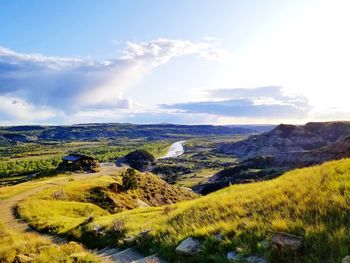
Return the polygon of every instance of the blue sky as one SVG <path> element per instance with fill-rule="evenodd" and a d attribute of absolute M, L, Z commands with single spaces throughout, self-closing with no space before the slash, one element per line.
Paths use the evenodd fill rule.
<path fill-rule="evenodd" d="M 282 122 L 297 123 L 322 120 L 345 119 L 350 118 L 350 109 L 347 98 L 350 82 L 348 71 L 350 58 L 350 41 L 348 32 L 350 5 L 347 0 L 323 1 L 303 0 L 285 1 L 270 0 L 170 1 L 161 0 L 147 1 L 97 1 L 2 0 L 0 6 L 0 125 L 29 124 L 64 124 L 88 122 L 185 123 L 237 124 L 242 123 L 277 123 Z"/>

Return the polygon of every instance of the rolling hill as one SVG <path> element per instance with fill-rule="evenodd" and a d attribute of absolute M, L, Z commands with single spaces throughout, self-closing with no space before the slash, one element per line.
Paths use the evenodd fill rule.
<path fill-rule="evenodd" d="M 266 259 L 270 262 L 340 262 L 342 258 L 350 253 L 350 237 L 348 228 L 350 220 L 350 158 L 338 161 L 334 161 L 318 166 L 291 171 L 273 180 L 250 184 L 234 185 L 200 198 L 160 207 L 140 208 L 111 215 L 107 213 L 89 215 L 88 210 L 81 214 L 77 211 L 74 217 L 77 224 L 67 226 L 67 211 L 53 204 L 49 210 L 56 214 L 53 221 L 44 213 L 33 212 L 32 208 L 37 199 L 29 199 L 21 204 L 20 213 L 35 227 L 40 228 L 51 220 L 51 231 L 88 243 L 98 240 L 105 245 L 112 241 L 103 236 L 117 227 L 123 234 L 120 238 L 138 236 L 147 229 L 147 235 L 136 244 L 147 253 L 156 253 L 171 262 L 227 262 L 226 256 L 228 252 L 234 252 L 240 257 L 255 256 Z M 299 236 L 303 243 L 301 248 L 296 251 L 287 251 L 274 248 L 272 238 L 274 234 L 281 231 Z M 190 236 L 199 242 L 201 250 L 195 257 L 178 255 L 175 250 L 179 243 Z"/>
<path fill-rule="evenodd" d="M 43 141 L 91 141 L 119 139 L 125 138 L 130 139 L 138 139 L 145 138 L 151 140 L 186 138 L 193 136 L 223 135 L 244 134 L 258 133 L 261 129 L 255 129 L 253 125 L 248 127 L 232 126 L 194 125 L 182 125 L 164 124 L 142 125 L 119 123 L 111 124 L 81 124 L 69 126 L 18 126 L 0 127 L 0 143 L 32 142 Z"/>

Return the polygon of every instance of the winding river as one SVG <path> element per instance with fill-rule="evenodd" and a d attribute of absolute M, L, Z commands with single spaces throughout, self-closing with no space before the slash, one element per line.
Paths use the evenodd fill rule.
<path fill-rule="evenodd" d="M 187 141 L 178 141 L 170 145 L 168 152 L 165 156 L 160 157 L 159 159 L 172 158 L 177 157 L 183 154 L 184 153 L 184 149 L 183 144 Z"/>

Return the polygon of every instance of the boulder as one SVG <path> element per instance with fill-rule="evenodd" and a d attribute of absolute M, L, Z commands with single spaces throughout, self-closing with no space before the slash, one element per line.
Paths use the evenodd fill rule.
<path fill-rule="evenodd" d="M 136 199 L 137 207 L 139 208 L 143 208 L 151 206 L 150 205 L 143 201 L 139 199 Z"/>
<path fill-rule="evenodd" d="M 218 241 L 222 241 L 223 237 L 222 234 L 219 233 L 214 235 L 214 239 Z"/>
<path fill-rule="evenodd" d="M 345 256 L 342 260 L 342 263 L 350 263 L 350 255 Z"/>
<path fill-rule="evenodd" d="M 227 259 L 230 261 L 236 261 L 240 259 L 241 258 L 237 253 L 233 251 L 229 251 L 227 254 Z"/>
<path fill-rule="evenodd" d="M 178 255 L 185 255 L 194 256 L 200 253 L 201 249 L 201 242 L 198 240 L 192 237 L 189 237 L 181 242 L 176 248 L 175 251 Z"/>
<path fill-rule="evenodd" d="M 278 249 L 289 250 L 295 251 L 299 249 L 303 244 L 303 237 L 294 235 L 288 233 L 282 232 L 276 232 L 278 233 L 274 233 L 272 237 L 272 245 Z"/>

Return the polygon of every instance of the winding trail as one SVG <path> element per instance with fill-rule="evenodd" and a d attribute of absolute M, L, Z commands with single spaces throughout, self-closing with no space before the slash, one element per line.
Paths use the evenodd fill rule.
<path fill-rule="evenodd" d="M 111 175 L 119 169 L 113 165 L 103 165 L 100 172 L 92 174 L 90 173 L 76 173 L 62 178 L 62 180 L 56 180 L 48 179 L 46 183 L 40 186 L 15 195 L 6 199 L 0 201 L 0 221 L 6 226 L 18 232 L 25 233 L 27 232 L 36 233 L 40 236 L 49 240 L 55 244 L 64 244 L 69 242 L 65 239 L 54 235 L 49 235 L 40 233 L 31 228 L 26 221 L 19 219 L 15 213 L 15 209 L 18 203 L 34 194 L 52 186 L 63 185 L 69 182 L 69 178 L 73 178 L 76 180 L 82 180 L 91 177 L 97 177 L 103 175 Z M 129 248 L 124 250 L 120 250 L 116 248 L 108 247 L 100 250 L 90 251 L 90 252 L 95 254 L 103 263 L 136 263 L 159 262 L 164 262 L 154 255 L 146 257 L 138 252 L 135 248 Z"/>

